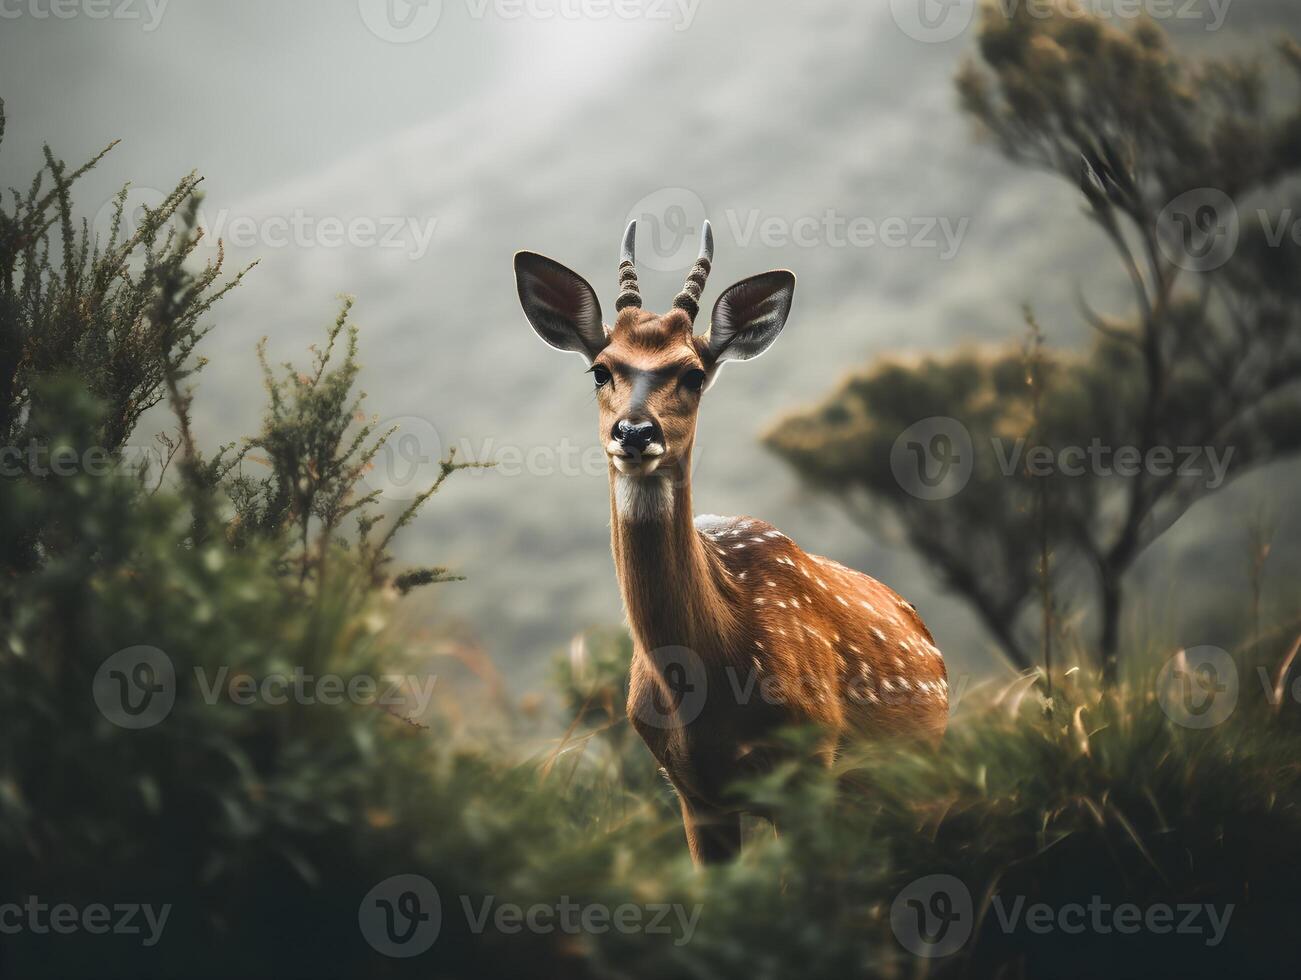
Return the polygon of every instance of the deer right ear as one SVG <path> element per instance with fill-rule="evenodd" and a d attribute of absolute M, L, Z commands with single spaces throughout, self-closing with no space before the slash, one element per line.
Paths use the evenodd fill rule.
<path fill-rule="evenodd" d="M 709 353 L 715 363 L 731 360 L 746 360 L 762 354 L 776 339 L 785 325 L 791 309 L 795 284 L 795 275 L 783 269 L 750 277 L 729 287 L 720 297 L 715 305 L 706 339 Z"/>
<path fill-rule="evenodd" d="M 522 251 L 515 255 L 514 264 L 518 293 L 525 314 L 536 333 L 549 345 L 560 350 L 580 353 L 590 363 L 608 341 L 595 291 L 585 279 L 563 265 L 537 253 Z"/>

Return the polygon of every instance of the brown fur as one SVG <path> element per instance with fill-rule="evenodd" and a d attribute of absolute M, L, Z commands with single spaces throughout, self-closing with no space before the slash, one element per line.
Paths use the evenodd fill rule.
<path fill-rule="evenodd" d="M 704 339 L 693 336 L 690 318 L 679 309 L 661 317 L 638 309 L 623 309 L 595 362 L 611 371 L 614 381 L 598 390 L 602 442 L 628 410 L 631 384 L 621 382 L 629 369 L 661 372 L 640 411 L 653 417 L 662 431 L 665 452 L 653 474 L 621 476 L 611 462 L 612 549 L 634 646 L 628 709 L 630 718 L 680 794 L 689 848 L 697 862 L 725 859 L 739 850 L 739 813 L 726 794 L 736 777 L 768 768 L 776 759 L 768 742 L 775 727 L 812 723 L 826 732 L 823 754 L 830 762 L 840 741 L 849 735 L 939 737 L 948 722 L 947 678 L 943 659 L 915 609 L 884 585 L 861 573 L 805 552 L 765 522 L 730 517 L 698 529 L 692 515 L 690 464 L 701 396 L 684 388 L 680 380 L 687 371 L 712 369 Z M 617 480 L 670 481 L 672 510 L 657 520 L 630 520 L 619 511 Z M 701 673 L 692 684 L 704 697 L 682 696 L 680 654 L 664 649 L 689 648 Z M 670 723 L 661 722 L 665 705 L 670 705 Z"/>

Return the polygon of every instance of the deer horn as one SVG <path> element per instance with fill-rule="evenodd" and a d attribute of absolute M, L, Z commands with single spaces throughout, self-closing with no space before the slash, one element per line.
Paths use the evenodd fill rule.
<path fill-rule="evenodd" d="M 616 313 L 628 307 L 639 309 L 643 306 L 635 264 L 636 219 L 629 223 L 622 242 L 619 271 L 620 291 L 615 305 Z"/>
<path fill-rule="evenodd" d="M 673 306 L 686 312 L 693 323 L 699 311 L 699 302 L 711 269 L 714 249 L 713 232 L 710 224 L 707 220 L 703 223 L 700 254 L 687 279 L 683 289 L 674 300 Z"/>

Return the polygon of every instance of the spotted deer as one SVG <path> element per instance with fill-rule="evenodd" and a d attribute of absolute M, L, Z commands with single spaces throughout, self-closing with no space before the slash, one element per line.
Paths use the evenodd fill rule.
<path fill-rule="evenodd" d="M 699 406 L 724 361 L 752 359 L 767 350 L 787 323 L 796 279 L 790 271 L 771 271 L 737 282 L 718 297 L 707 332 L 697 336 L 693 327 L 713 258 L 713 232 L 705 222 L 699 257 L 668 314 L 644 311 L 635 267 L 635 220 L 623 239 L 614 323 L 605 326 L 595 291 L 583 277 L 542 254 L 520 251 L 514 261 L 519 298 L 531 326 L 548 345 L 583 356 L 595 386 L 600 436 L 608 457 L 613 555 L 634 647 L 627 715 L 678 792 L 689 849 L 697 864 L 727 859 L 740 849 L 740 811 L 728 796 L 729 783 L 773 766 L 772 732 L 786 725 L 816 726 L 823 733 L 822 754 L 829 763 L 845 737 L 919 736 L 934 740 L 943 733 L 949 713 L 945 662 L 915 608 L 881 582 L 826 558 L 806 553 L 773 526 L 751 517 L 692 516 L 691 463 Z"/>

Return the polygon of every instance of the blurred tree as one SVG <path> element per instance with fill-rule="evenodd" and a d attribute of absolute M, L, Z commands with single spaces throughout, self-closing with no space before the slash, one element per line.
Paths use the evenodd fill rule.
<path fill-rule="evenodd" d="M 1042 358 L 1038 412 L 1020 355 L 966 353 L 913 365 L 884 364 L 846 380 L 823 405 L 779 421 L 764 440 L 810 483 L 835 495 L 854 516 L 875 527 L 883 510 L 901 524 L 910 543 L 971 606 L 1015 663 L 1031 663 L 1017 619 L 1035 590 L 1041 554 L 1033 481 L 1050 481 L 1043 498 L 1056 575 L 1088 563 L 1098 580 L 1099 644 L 1105 677 L 1116 680 L 1124 575 L 1141 553 L 1201 496 L 1221 484 L 1207 477 L 1206 449 L 1218 453 L 1229 479 L 1295 450 L 1301 442 L 1301 250 L 1290 226 L 1297 214 L 1275 202 L 1281 184 L 1301 173 L 1301 110 L 1279 118 L 1269 112 L 1266 62 L 1218 61 L 1195 64 L 1175 56 L 1162 32 L 1149 21 L 1123 32 L 1071 3 L 1057 3 L 1047 18 L 1039 7 L 986 5 L 980 37 L 980 59 L 965 66 L 957 77 L 962 103 L 1010 160 L 1054 174 L 1080 188 L 1087 215 L 1107 237 L 1132 286 L 1137 311 L 1123 317 L 1101 316 L 1081 297 L 1081 312 L 1098 336 L 1089 353 Z M 920 499 L 903 487 L 890 466 L 896 438 L 916 422 L 938 416 L 958 420 L 970 434 L 972 472 L 963 490 L 943 499 Z M 1301 45 L 1281 43 L 1284 62 L 1301 76 Z M 1016 441 L 1032 432 L 1047 460 Z M 1197 467 L 1189 463 L 1182 447 L 1202 448 Z M 1079 447 L 1078 467 L 1060 453 Z"/>

